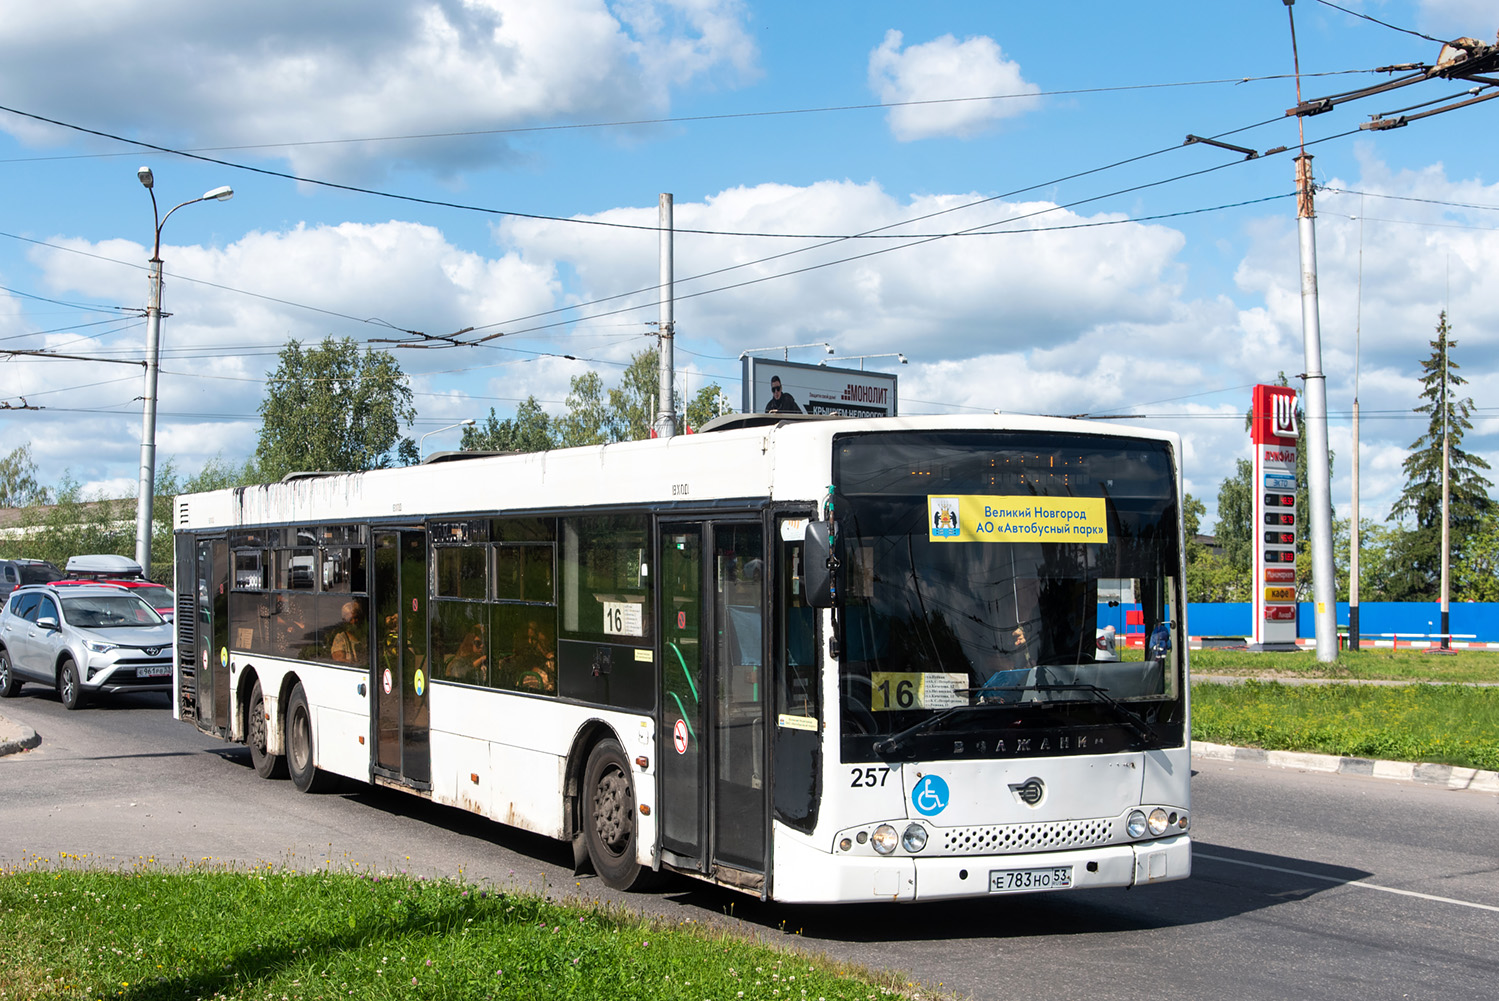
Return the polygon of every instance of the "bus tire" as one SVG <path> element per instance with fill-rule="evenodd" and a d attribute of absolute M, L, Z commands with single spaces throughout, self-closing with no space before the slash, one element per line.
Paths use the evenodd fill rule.
<path fill-rule="evenodd" d="M 321 792 L 331 784 L 328 774 L 317 769 L 311 713 L 301 682 L 295 684 L 291 692 L 285 717 L 285 756 L 290 777 L 298 790 L 305 793 Z"/>
<path fill-rule="evenodd" d="M 583 796 L 583 831 L 588 854 L 595 870 L 605 885 L 617 890 L 640 888 L 655 874 L 638 863 L 635 820 L 636 802 L 629 764 L 620 745 L 614 739 L 604 739 L 595 745 L 589 755 L 584 775 Z"/>
<path fill-rule="evenodd" d="M 246 721 L 246 742 L 249 747 L 253 766 L 258 775 L 265 779 L 277 779 L 286 777 L 286 760 L 284 755 L 275 755 L 268 752 L 268 721 L 266 717 L 265 702 L 261 685 L 258 679 L 252 687 Z"/>

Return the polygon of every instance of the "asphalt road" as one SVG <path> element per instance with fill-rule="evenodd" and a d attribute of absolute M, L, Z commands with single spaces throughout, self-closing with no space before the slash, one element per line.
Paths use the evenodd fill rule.
<path fill-rule="evenodd" d="M 399 793 L 361 787 L 312 797 L 255 776 L 246 752 L 171 720 L 165 696 L 133 696 L 69 714 L 53 694 L 29 687 L 0 710 L 42 736 L 39 748 L 0 758 L 0 862 L 68 853 L 106 864 L 209 858 L 246 864 L 272 862 L 307 868 L 329 864 L 452 876 L 618 902 L 668 919 L 729 924 L 770 941 L 908 974 L 910 979 L 961 997 L 1119 999 L 1492 999 L 1499 996 L 1499 796 L 1351 776 L 1303 773 L 1254 765 L 1199 761 L 1194 786 L 1194 875 L 1190 880 L 1134 890 L 1012 897 L 959 904 L 814 908 L 771 905 L 685 880 L 650 894 L 617 895 L 589 877 L 573 877 L 566 847 Z"/>

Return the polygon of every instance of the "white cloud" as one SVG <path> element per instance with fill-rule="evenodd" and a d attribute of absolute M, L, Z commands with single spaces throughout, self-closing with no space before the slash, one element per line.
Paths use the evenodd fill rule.
<path fill-rule="evenodd" d="M 458 132 L 661 112 L 674 89 L 706 81 L 743 79 L 755 73 L 756 48 L 745 32 L 740 0 L 635 0 L 612 8 L 603 0 L 405 0 L 398 2 L 267 0 L 254 6 L 192 3 L 185 0 L 62 0 L 8 11 L 0 43 L 0 87 L 13 107 L 166 145 L 195 146 L 312 143 L 335 139 Z M 444 142 L 288 146 L 267 152 L 286 155 L 298 172 L 345 176 L 367 157 L 381 164 L 409 161 L 452 171 L 508 155 L 503 139 L 475 137 Z M 9 117 L 3 126 L 39 146 L 60 139 L 56 128 Z M 87 72 L 57 72 L 59 66 L 87 67 Z"/>
<path fill-rule="evenodd" d="M 964 100 L 935 104 L 918 103 L 890 109 L 887 117 L 895 138 L 906 141 L 944 136 L 971 137 L 990 130 L 998 121 L 1025 113 L 1039 106 L 1038 86 L 1023 80 L 1019 64 L 1005 58 L 997 42 L 984 35 L 958 41 L 952 34 L 902 49 L 903 34 L 893 28 L 870 54 L 868 71 L 870 87 L 885 103 L 945 101 L 958 98 L 996 98 L 991 100 Z"/>
<path fill-rule="evenodd" d="M 737 354 L 748 347 L 830 340 L 842 356 L 900 351 L 912 361 L 900 369 L 902 401 L 911 413 L 1139 414 L 1127 424 L 1168 428 L 1183 434 L 1187 488 L 1209 506 L 1204 525 L 1215 523 L 1217 489 L 1248 449 L 1242 423 L 1251 385 L 1304 370 L 1294 224 L 1273 220 L 1250 224 L 1237 298 L 1188 299 L 1184 236 L 1168 226 L 1130 223 L 1005 236 L 954 237 L 900 250 L 886 240 L 823 241 L 678 234 L 676 244 L 678 362 L 698 386 L 718 380 L 737 402 Z M 507 416 L 531 393 L 557 413 L 571 377 L 593 366 L 612 384 L 631 353 L 652 345 L 658 242 L 654 205 L 616 208 L 587 218 L 648 228 L 606 229 L 543 220 L 509 219 L 494 230 L 498 246 L 487 254 L 461 249 L 436 227 L 398 220 L 256 232 L 220 248 L 164 247 L 167 275 L 161 450 L 190 472 L 219 452 L 234 458 L 252 452 L 262 378 L 287 337 L 400 337 L 391 327 L 444 335 L 468 327 L 507 334 L 482 348 L 395 352 L 418 392 L 419 433 L 465 417 Z M 1417 375 L 1441 307 L 1451 305 L 1463 373 L 1480 408 L 1499 398 L 1499 309 L 1485 290 L 1499 286 L 1499 236 L 1471 210 L 1365 197 L 1361 339 L 1363 515 L 1384 519 L 1402 484 L 1400 460 L 1421 429 Z M 803 186 L 747 185 L 676 203 L 676 225 L 683 230 L 841 234 L 865 232 L 950 209 L 908 229 L 932 235 L 1029 215 L 1020 227 L 1115 221 L 1116 215 L 1081 216 L 1044 202 L 980 202 L 982 193 L 896 196 L 874 183 L 829 180 Z M 56 409 L 26 416 L 37 456 L 70 465 L 80 480 L 104 482 L 132 469 L 139 440 L 139 376 L 134 369 L 46 362 L 8 365 L 7 399 L 24 390 Z M 1354 328 L 1360 309 L 1357 198 L 1322 194 L 1318 226 L 1323 353 L 1336 462 L 1333 497 L 1340 516 L 1348 514 Z M 40 247 L 31 252 L 53 295 L 139 302 L 145 249 L 127 241 L 92 243 L 52 239 L 131 267 Z M 1483 204 L 1499 204 L 1499 189 L 1432 171 L 1392 174 L 1370 159 L 1356 181 L 1326 180 L 1329 187 Z M 47 336 L 52 348 L 140 355 L 143 329 L 133 328 L 87 342 L 62 332 Z M 1499 460 L 1499 421 L 1490 409 L 1477 420 L 1464 445 Z M 548 311 L 629 291 L 640 293 L 562 315 Z M 216 286 L 275 295 L 275 300 L 254 298 Z M 375 316 L 391 328 L 358 322 Z"/>

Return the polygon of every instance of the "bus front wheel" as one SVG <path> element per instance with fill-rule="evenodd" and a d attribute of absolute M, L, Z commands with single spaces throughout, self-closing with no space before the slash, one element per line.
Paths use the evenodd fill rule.
<path fill-rule="evenodd" d="M 607 886 L 619 890 L 639 889 L 655 874 L 638 863 L 635 816 L 636 804 L 629 764 L 620 745 L 612 739 L 604 739 L 594 746 L 588 758 L 583 789 L 584 801 L 584 834 L 589 857 L 597 874 Z"/>

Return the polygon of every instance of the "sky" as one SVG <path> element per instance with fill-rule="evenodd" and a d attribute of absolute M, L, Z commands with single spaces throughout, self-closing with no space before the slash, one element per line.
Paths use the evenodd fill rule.
<path fill-rule="evenodd" d="M 0 456 L 29 443 L 42 483 L 74 481 L 89 495 L 133 496 L 138 475 L 152 204 L 135 171 L 151 166 L 160 213 L 225 184 L 235 197 L 186 205 L 166 222 L 157 457 L 184 474 L 254 454 L 264 382 L 285 342 L 347 337 L 394 354 L 410 378 L 427 451 L 457 447 L 456 421 L 509 416 L 528 395 L 561 414 L 571 378 L 592 369 L 612 386 L 632 355 L 656 343 L 659 193 L 674 195 L 677 388 L 688 397 L 716 382 L 738 406 L 741 352 L 895 372 L 903 414 L 1081 413 L 1181 433 L 1186 490 L 1206 503 L 1212 528 L 1219 485 L 1250 452 L 1243 420 L 1254 384 L 1305 373 L 1293 158 L 1299 140 L 1290 17 L 1282 1 L 1033 4 L 982 2 L 743 3 L 736 0 L 340 0 L 207 5 L 176 0 L 52 0 L 7 11 L 0 47 L 0 349 L 72 354 L 89 360 L 0 355 Z M 1475 416 L 1464 447 L 1499 464 L 1499 101 L 1477 104 L 1387 131 L 1358 130 L 1370 117 L 1462 92 L 1463 85 L 1437 80 L 1348 103 L 1301 121 L 1317 184 L 1316 255 L 1336 513 L 1350 513 L 1352 401 L 1361 404 L 1360 515 L 1384 522 L 1403 484 L 1400 464 L 1421 432 L 1419 368 L 1445 308 Z M 1499 11 L 1490 0 L 1299 0 L 1293 10 L 1304 99 L 1387 81 L 1379 66 L 1436 62 L 1442 38 L 1497 39 Z M 1218 138 L 1264 157 L 1183 141 L 1188 134 Z"/>

